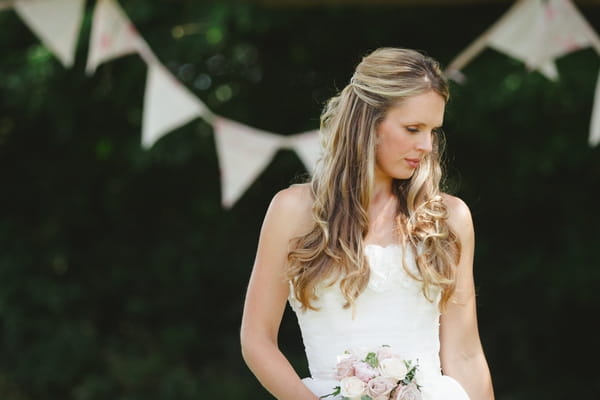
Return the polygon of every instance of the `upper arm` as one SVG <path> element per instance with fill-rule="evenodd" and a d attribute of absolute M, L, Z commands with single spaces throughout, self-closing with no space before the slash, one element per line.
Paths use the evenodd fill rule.
<path fill-rule="evenodd" d="M 285 269 L 289 248 L 290 240 L 302 233 L 309 226 L 311 201 L 309 187 L 305 185 L 298 185 L 280 191 L 273 198 L 266 213 L 261 230 L 255 259 L 246 294 L 241 330 L 242 342 L 257 336 L 276 342 L 279 327 L 289 292 L 289 284 L 285 276 Z"/>
<path fill-rule="evenodd" d="M 442 365 L 447 364 L 458 358 L 470 357 L 481 349 L 477 323 L 476 306 L 476 296 L 473 272 L 474 247 L 475 243 L 473 223 L 469 208 L 463 201 L 456 197 L 445 195 L 444 199 L 448 210 L 448 223 L 450 228 L 457 236 L 461 244 L 460 258 L 456 267 L 456 288 L 441 316 L 440 338 Z"/>

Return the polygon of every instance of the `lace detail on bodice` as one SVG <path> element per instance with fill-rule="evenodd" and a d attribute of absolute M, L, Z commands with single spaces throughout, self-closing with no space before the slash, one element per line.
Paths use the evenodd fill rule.
<path fill-rule="evenodd" d="M 371 272 L 370 278 L 368 286 L 370 289 L 381 293 L 399 286 L 407 288 L 414 285 L 414 278 L 409 276 L 402 265 L 402 258 L 404 254 L 401 247 L 397 245 L 380 246 L 378 245 L 370 244 L 365 246 L 364 251 L 369 261 Z M 409 271 L 415 276 L 419 275 L 417 266 L 416 266 L 414 257 L 407 257 L 404 261 Z"/>
<path fill-rule="evenodd" d="M 382 246 L 374 245 L 365 245 L 365 252 L 371 271 L 370 279 L 367 287 L 356 300 L 354 319 L 351 308 L 344 309 L 345 300 L 337 283 L 329 286 L 324 284 L 317 287 L 317 299 L 314 303 L 318 311 L 302 310 L 298 301 L 290 290 L 289 303 L 296 314 L 301 331 L 312 377 L 320 379 L 333 379 L 336 360 L 338 355 L 351 348 L 376 347 L 382 345 L 390 345 L 397 352 L 408 358 L 420 360 L 422 373 L 426 375 L 440 375 L 439 350 L 439 313 L 438 309 L 439 291 L 434 292 L 436 301 L 431 302 L 424 297 L 422 290 L 422 283 L 409 275 L 402 264 L 402 256 L 407 268 L 418 277 L 418 271 L 414 256 L 410 250 L 406 251 L 399 245 Z"/>
<path fill-rule="evenodd" d="M 419 276 L 414 254 L 398 245 L 383 246 L 375 245 L 365 245 L 365 252 L 371 271 L 368 285 L 356 300 L 354 316 L 352 310 L 342 308 L 346 301 L 337 282 L 332 285 L 322 284 L 316 288 L 318 299 L 314 303 L 318 310 L 302 310 L 291 289 L 288 301 L 297 316 L 312 377 L 304 379 L 305 384 L 318 396 L 330 393 L 335 385 L 335 366 L 337 359 L 345 350 L 362 349 L 374 349 L 382 345 L 390 345 L 394 353 L 412 360 L 418 360 L 417 382 L 422 386 L 423 400 L 469 400 L 468 396 L 458 382 L 441 374 L 439 354 L 439 303 L 441 292 L 436 287 L 429 290 L 434 302 L 427 300 L 422 289 L 422 283 L 408 274 L 403 265 L 403 256 L 406 268 L 415 276 Z M 341 396 L 337 396 L 332 400 L 339 400 Z"/>

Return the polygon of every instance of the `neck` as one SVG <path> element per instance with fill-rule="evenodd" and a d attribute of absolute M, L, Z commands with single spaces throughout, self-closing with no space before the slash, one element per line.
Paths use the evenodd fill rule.
<path fill-rule="evenodd" d="M 376 171 L 374 179 L 374 185 L 370 201 L 371 201 L 371 204 L 380 202 L 393 196 L 392 191 L 392 180 L 390 177 L 384 176 Z"/>
<path fill-rule="evenodd" d="M 369 222 L 369 227 L 368 232 L 364 240 L 368 243 L 388 244 L 397 242 L 396 216 L 397 212 L 397 200 L 392 191 L 392 179 L 386 180 L 376 180 L 373 191 L 369 207 L 367 211 Z"/>

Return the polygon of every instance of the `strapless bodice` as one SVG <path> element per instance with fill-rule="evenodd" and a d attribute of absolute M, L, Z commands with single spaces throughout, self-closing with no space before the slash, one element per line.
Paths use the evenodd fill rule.
<path fill-rule="evenodd" d="M 403 257 L 407 269 L 418 277 L 418 271 L 414 256 L 410 250 L 405 250 L 399 245 L 382 246 L 366 244 L 365 252 L 371 271 L 370 279 L 367 287 L 356 300 L 354 314 L 351 308 L 343 309 L 345 300 L 337 283 L 330 285 L 324 283 L 317 287 L 318 300 L 313 303 L 319 310 L 302 310 L 298 301 L 290 290 L 289 302 L 297 317 L 301 331 L 312 379 L 326 388 L 313 390 L 329 390 L 335 382 L 335 365 L 338 357 L 347 350 L 376 348 L 382 345 L 389 345 L 395 353 L 419 362 L 418 380 L 424 389 L 424 398 L 434 399 L 438 397 L 425 396 L 434 386 L 439 388 L 438 381 L 442 378 L 439 355 L 439 304 L 440 291 L 434 287 L 430 292 L 431 301 L 424 296 L 421 283 L 406 272 L 402 261 Z M 469 399 L 460 387 L 461 397 L 440 397 L 447 399 Z"/>

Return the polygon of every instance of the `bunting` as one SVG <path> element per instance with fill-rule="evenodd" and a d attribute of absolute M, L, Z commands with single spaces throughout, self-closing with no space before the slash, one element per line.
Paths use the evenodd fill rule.
<path fill-rule="evenodd" d="M 538 71 L 549 79 L 554 80 L 558 79 L 558 71 L 556 67 L 555 60 L 569 53 L 591 46 L 600 55 L 600 38 L 570 0 L 518 0 L 501 18 L 454 59 L 447 67 L 446 74 L 451 78 L 460 82 L 464 81 L 464 76 L 460 71 L 487 46 L 525 63 L 529 69 Z M 593 129 L 600 129 L 594 120 L 590 123 L 589 144 L 597 143 L 595 138 L 598 134 Z M 600 108 L 600 95 L 597 90 L 594 101 L 594 110 Z"/>
<path fill-rule="evenodd" d="M 116 0 L 95 0 L 86 72 L 92 75 L 100 64 L 125 55 L 137 54 L 148 64 L 142 123 L 141 146 L 149 149 L 163 136 L 198 117 L 212 124 L 220 168 L 222 206 L 230 209 L 267 166 L 279 149 L 289 149 L 296 153 L 309 173 L 313 173 L 321 155 L 320 137 L 318 129 L 289 136 L 279 135 L 254 128 L 213 114 L 206 105 L 174 77 L 158 59 L 138 32 Z M 592 46 L 600 55 L 600 39 L 570 0 L 518 0 L 503 16 L 452 61 L 445 72 L 449 76 L 459 81 L 465 78 L 460 71 L 487 46 L 521 61 L 531 70 L 537 70 L 549 79 L 556 80 L 559 76 L 555 60 L 578 49 Z M 0 10 L 12 6 L 24 22 L 56 56 L 67 67 L 72 66 L 85 4 L 85 0 L 0 0 Z M 596 86 L 588 143 L 593 146 L 600 144 L 600 73 Z"/>
<path fill-rule="evenodd" d="M 589 142 L 590 146 L 597 146 L 600 142 L 600 72 L 596 82 L 595 95 L 595 99 L 593 107 L 590 128 Z"/>
<path fill-rule="evenodd" d="M 259 130 L 222 117 L 215 117 L 213 124 L 220 167 L 222 194 L 222 203 L 225 208 L 230 208 L 247 189 L 252 182 L 256 179 L 272 159 L 285 140 L 282 136 Z"/>
<path fill-rule="evenodd" d="M 491 47 L 499 51 L 523 62 L 532 70 L 538 70 L 550 79 L 556 79 L 558 75 L 554 62 L 557 58 L 585 47 L 592 46 L 600 55 L 600 39 L 584 18 L 569 0 L 518 0 L 501 18 L 454 59 L 448 66 L 447 71 L 450 76 L 462 69 L 487 46 Z"/>
<path fill-rule="evenodd" d="M 15 11 L 24 22 L 39 38 L 44 44 L 61 62 L 67 68 L 73 65 L 75 52 L 84 10 L 85 0 L 16 0 L 13 4 Z"/>
<path fill-rule="evenodd" d="M 160 138 L 170 131 L 187 123 L 197 117 L 202 116 L 210 120 L 210 113 L 205 105 L 172 75 L 163 65 L 155 63 L 148 66 L 147 79 L 144 101 L 144 106 L 142 126 L 142 146 L 149 149 Z"/>
<path fill-rule="evenodd" d="M 310 131 L 290 136 L 286 138 L 282 145 L 283 148 L 288 148 L 294 151 L 299 157 L 303 163 L 307 171 L 312 174 L 321 155 L 321 147 L 319 131 L 317 130 Z"/>
<path fill-rule="evenodd" d="M 142 49 L 146 48 L 145 43 L 138 33 L 135 27 L 128 18 L 123 10 L 115 0 L 97 0 L 93 15 L 91 35 L 86 70 L 87 74 L 93 74 L 98 65 L 112 59 L 133 53 L 139 53 Z"/>

